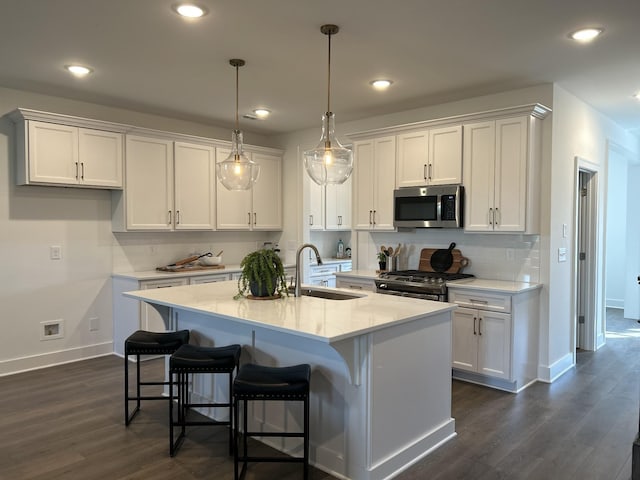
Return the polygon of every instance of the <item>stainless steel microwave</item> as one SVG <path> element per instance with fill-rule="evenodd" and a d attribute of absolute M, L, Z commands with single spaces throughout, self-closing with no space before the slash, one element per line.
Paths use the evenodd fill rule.
<path fill-rule="evenodd" d="M 394 226 L 406 228 L 463 228 L 464 187 L 460 185 L 439 185 L 437 186 L 406 187 L 394 190 Z"/>

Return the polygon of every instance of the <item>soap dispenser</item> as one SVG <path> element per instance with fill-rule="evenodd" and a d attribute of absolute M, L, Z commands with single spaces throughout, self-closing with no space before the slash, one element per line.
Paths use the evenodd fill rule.
<path fill-rule="evenodd" d="M 340 238 L 337 245 L 337 251 L 336 258 L 338 258 L 340 259 L 344 257 L 344 244 Z"/>

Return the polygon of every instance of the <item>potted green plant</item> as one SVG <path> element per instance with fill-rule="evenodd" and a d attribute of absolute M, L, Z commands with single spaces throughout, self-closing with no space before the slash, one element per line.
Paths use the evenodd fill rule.
<path fill-rule="evenodd" d="M 380 252 L 377 254 L 380 271 L 384 271 L 386 270 L 387 262 L 387 256 L 384 252 Z"/>
<path fill-rule="evenodd" d="M 234 298 L 239 298 L 245 296 L 250 292 L 251 296 L 257 298 L 264 298 L 278 296 L 283 294 L 288 294 L 285 274 L 283 265 L 281 259 L 273 249 L 263 249 L 265 248 L 250 253 L 243 258 L 240 265 L 242 270 L 238 282 L 238 293 Z"/>

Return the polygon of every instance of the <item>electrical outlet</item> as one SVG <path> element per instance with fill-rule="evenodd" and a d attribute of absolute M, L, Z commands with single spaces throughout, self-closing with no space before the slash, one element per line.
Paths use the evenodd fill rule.
<path fill-rule="evenodd" d="M 90 317 L 89 320 L 90 331 L 97 331 L 100 329 L 100 325 L 99 318 L 97 317 Z"/>
<path fill-rule="evenodd" d="M 54 245 L 50 246 L 50 259 L 54 260 L 58 260 L 62 259 L 62 247 L 58 245 Z"/>
<path fill-rule="evenodd" d="M 40 334 L 40 340 L 47 340 L 63 338 L 64 336 L 64 322 L 61 318 L 57 320 L 46 321 L 40 322 L 41 327 Z"/>

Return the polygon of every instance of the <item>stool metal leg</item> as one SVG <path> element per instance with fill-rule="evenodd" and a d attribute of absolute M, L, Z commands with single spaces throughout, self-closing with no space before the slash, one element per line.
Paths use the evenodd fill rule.
<path fill-rule="evenodd" d="M 303 425 L 304 431 L 303 443 L 304 453 L 304 480 L 307 480 L 309 475 L 309 397 L 307 396 L 304 400 L 304 421 Z"/>

